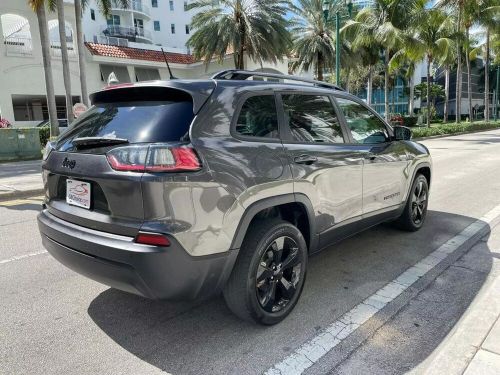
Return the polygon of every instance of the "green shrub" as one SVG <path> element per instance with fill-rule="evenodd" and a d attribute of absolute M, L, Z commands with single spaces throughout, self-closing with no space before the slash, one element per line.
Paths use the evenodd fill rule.
<path fill-rule="evenodd" d="M 44 148 L 50 137 L 50 127 L 41 127 L 39 133 L 40 141 L 40 143 Z"/>
<path fill-rule="evenodd" d="M 482 122 L 468 123 L 464 122 L 459 124 L 443 124 L 431 127 L 432 128 L 422 127 L 413 129 L 412 132 L 414 138 L 420 138 L 441 135 L 446 135 L 467 132 L 485 130 L 497 128 L 500 128 L 500 122 L 492 122 L 488 123 Z"/>
<path fill-rule="evenodd" d="M 403 126 L 409 127 L 413 127 L 416 126 L 418 119 L 418 117 L 416 116 L 404 116 L 403 119 Z"/>

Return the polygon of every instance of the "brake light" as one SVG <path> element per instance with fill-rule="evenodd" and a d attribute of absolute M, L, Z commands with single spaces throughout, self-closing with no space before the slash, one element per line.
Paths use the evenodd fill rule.
<path fill-rule="evenodd" d="M 135 238 L 135 242 L 141 244 L 166 247 L 170 246 L 170 242 L 167 237 L 161 234 L 155 233 L 143 232 L 139 232 Z"/>
<path fill-rule="evenodd" d="M 113 169 L 119 171 L 144 172 L 169 172 L 196 171 L 201 169 L 201 164 L 196 154 L 192 148 L 187 146 L 175 146 L 163 144 L 154 144 L 150 145 L 144 145 L 120 147 L 113 149 L 106 154 L 108 162 Z"/>

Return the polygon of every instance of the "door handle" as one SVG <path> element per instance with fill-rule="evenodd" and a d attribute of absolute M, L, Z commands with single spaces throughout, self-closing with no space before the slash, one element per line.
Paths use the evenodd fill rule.
<path fill-rule="evenodd" d="M 317 157 L 305 154 L 304 154 L 294 158 L 294 162 L 298 164 L 303 164 L 310 165 L 316 162 L 317 161 Z"/>

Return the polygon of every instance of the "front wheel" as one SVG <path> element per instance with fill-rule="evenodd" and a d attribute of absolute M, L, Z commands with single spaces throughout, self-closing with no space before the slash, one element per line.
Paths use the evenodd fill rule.
<path fill-rule="evenodd" d="M 422 174 L 418 174 L 413 183 L 403 212 L 399 219 L 396 221 L 396 225 L 400 228 L 407 231 L 417 231 L 422 227 L 426 217 L 428 204 L 429 190 L 427 179 Z"/>
<path fill-rule="evenodd" d="M 305 281 L 308 253 L 305 241 L 300 231 L 291 223 L 277 219 L 259 221 L 252 225 L 244 240 L 236 263 L 229 280 L 224 289 L 223 294 L 226 302 L 231 311 L 244 320 L 251 321 L 266 325 L 276 324 L 282 320 L 292 311 L 298 300 Z"/>

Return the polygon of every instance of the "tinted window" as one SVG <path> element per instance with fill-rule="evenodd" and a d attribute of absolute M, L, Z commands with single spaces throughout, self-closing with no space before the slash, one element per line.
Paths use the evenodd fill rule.
<path fill-rule="evenodd" d="M 331 102 L 327 96 L 292 94 L 294 95 L 282 95 L 285 112 L 285 120 L 288 124 L 295 140 L 299 142 L 316 143 L 343 143 L 344 141 L 338 119 Z"/>
<path fill-rule="evenodd" d="M 274 95 L 267 95 L 263 96 L 254 96 L 247 99 L 243 105 L 237 120 L 236 131 L 239 135 L 269 138 L 278 138 L 278 124 L 276 107 Z"/>
<path fill-rule="evenodd" d="M 356 143 L 366 143 L 370 144 L 386 142 L 389 137 L 386 126 L 374 113 L 359 103 L 343 98 L 335 98 L 343 112 L 347 125 L 351 131 L 353 138 Z"/>
<path fill-rule="evenodd" d="M 146 101 L 142 102 L 126 102 L 97 104 L 82 115 L 60 139 L 56 148 L 64 152 L 74 150 L 72 143 L 73 139 L 81 137 L 102 137 L 125 138 L 131 143 L 180 141 L 186 139 L 193 116 L 193 107 L 191 101 L 163 101 L 159 102 Z"/>

